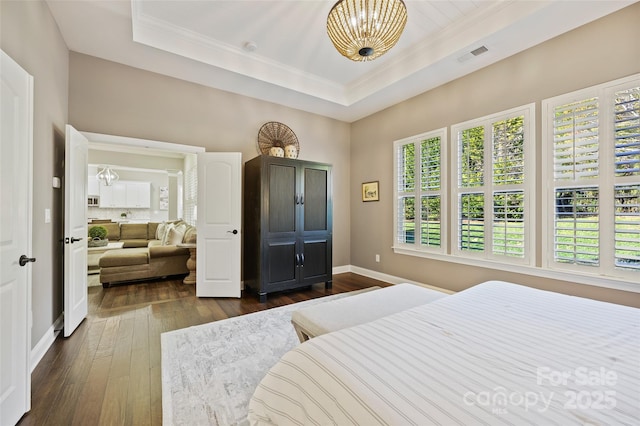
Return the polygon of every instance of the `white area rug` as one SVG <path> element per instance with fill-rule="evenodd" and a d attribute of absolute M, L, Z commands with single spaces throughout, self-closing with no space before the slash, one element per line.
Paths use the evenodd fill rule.
<path fill-rule="evenodd" d="M 247 418 L 249 401 L 258 383 L 271 367 L 289 350 L 300 343 L 291 324 L 291 312 L 303 307 L 359 293 L 359 291 L 324 297 L 268 310 L 161 334 L 163 425 L 218 425 L 223 426 L 248 424 Z"/>

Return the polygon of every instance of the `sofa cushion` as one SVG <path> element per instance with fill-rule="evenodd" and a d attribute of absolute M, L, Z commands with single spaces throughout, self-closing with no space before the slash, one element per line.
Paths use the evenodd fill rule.
<path fill-rule="evenodd" d="M 146 247 L 148 246 L 149 240 L 145 239 L 127 239 L 125 240 L 121 240 L 123 243 L 123 248 L 137 248 Z"/>
<path fill-rule="evenodd" d="M 107 234 L 106 238 L 112 241 L 116 241 L 120 239 L 120 227 L 118 223 L 113 222 L 109 223 L 101 223 L 100 226 L 104 226 L 107 230 Z"/>
<path fill-rule="evenodd" d="M 149 252 L 147 248 L 127 248 L 125 249 L 120 249 L 110 250 L 103 254 L 99 261 L 99 266 L 102 268 L 107 267 L 124 266 L 144 264 L 149 263 Z"/>
<path fill-rule="evenodd" d="M 120 225 L 120 240 L 133 239 L 148 239 L 148 223 L 124 223 Z"/>
<path fill-rule="evenodd" d="M 147 239 L 152 240 L 157 238 L 156 234 L 158 226 L 161 224 L 157 222 L 149 222 L 148 224 Z"/>
<path fill-rule="evenodd" d="M 174 245 L 150 245 L 148 249 L 150 259 L 155 259 L 165 257 L 190 255 L 189 249 L 185 248 L 178 247 Z"/>

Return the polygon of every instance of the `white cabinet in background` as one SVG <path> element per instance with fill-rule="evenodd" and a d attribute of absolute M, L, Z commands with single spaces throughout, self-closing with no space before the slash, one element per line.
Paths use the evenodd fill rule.
<path fill-rule="evenodd" d="M 127 183 L 126 194 L 126 201 L 127 207 L 132 208 L 150 208 L 150 182 L 131 182 Z"/>
<path fill-rule="evenodd" d="M 118 181 L 109 186 L 100 184 L 100 195 L 99 208 L 150 208 L 150 182 L 130 182 Z"/>
<path fill-rule="evenodd" d="M 126 183 L 122 182 L 116 182 L 109 186 L 104 185 L 100 184 L 100 196 L 99 207 L 103 208 L 126 207 Z"/>
<path fill-rule="evenodd" d="M 95 177 L 95 175 L 89 174 L 88 179 L 88 196 L 96 196 L 96 197 L 100 195 L 100 185 L 98 181 Z"/>

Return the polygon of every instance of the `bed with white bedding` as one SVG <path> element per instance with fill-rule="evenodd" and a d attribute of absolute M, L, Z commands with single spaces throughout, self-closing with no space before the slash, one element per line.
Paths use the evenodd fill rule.
<path fill-rule="evenodd" d="M 315 338 L 288 352 L 269 372 L 257 387 L 249 406 L 249 422 L 256 425 L 443 425 L 640 425 L 640 309 L 552 293 L 504 282 L 490 281 L 443 299 L 368 323 Z"/>

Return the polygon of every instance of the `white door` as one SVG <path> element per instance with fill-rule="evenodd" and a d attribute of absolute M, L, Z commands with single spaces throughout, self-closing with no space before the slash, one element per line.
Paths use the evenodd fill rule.
<path fill-rule="evenodd" d="M 33 78 L 1 50 L 0 78 L 0 198 L 1 202 L 0 213 L 0 425 L 14 425 L 30 407 L 30 366 L 31 328 L 29 322 L 31 311 L 31 267 L 29 262 L 36 259 L 31 259 L 32 187 L 32 162 Z"/>
<path fill-rule="evenodd" d="M 87 226 L 88 140 L 79 132 L 67 124 L 66 129 L 65 162 L 65 229 L 64 272 L 64 336 L 69 337 L 86 316 L 88 310 L 87 263 Z"/>
<path fill-rule="evenodd" d="M 196 286 L 196 296 L 201 297 L 241 297 L 241 230 L 242 160 L 241 153 L 198 153 L 198 196 Z"/>

